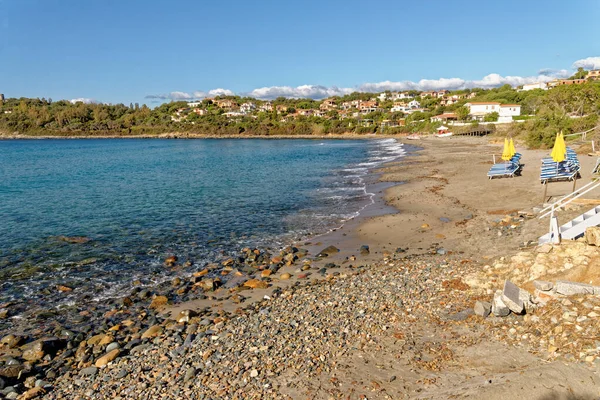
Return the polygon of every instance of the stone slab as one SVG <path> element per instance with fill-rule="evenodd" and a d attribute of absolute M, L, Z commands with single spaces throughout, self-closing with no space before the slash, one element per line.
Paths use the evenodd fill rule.
<path fill-rule="evenodd" d="M 524 309 L 524 304 L 523 299 L 521 293 L 521 289 L 513 283 L 507 280 L 506 279 L 502 293 L 502 300 L 511 311 L 517 314 L 523 313 Z"/>
<path fill-rule="evenodd" d="M 583 283 L 566 281 L 557 281 L 555 285 L 556 292 L 563 295 L 588 294 L 592 295 L 596 294 L 600 294 L 600 287 L 587 284 Z"/>
<path fill-rule="evenodd" d="M 502 291 L 498 291 L 495 293 L 494 298 L 492 304 L 492 312 L 495 316 L 504 317 L 509 315 L 510 314 L 510 310 L 508 306 L 504 303 L 503 298 Z"/>
<path fill-rule="evenodd" d="M 554 284 L 550 282 L 545 281 L 535 280 L 533 283 L 535 288 L 541 291 L 550 291 L 554 288 Z"/>
<path fill-rule="evenodd" d="M 492 307 L 491 303 L 482 301 L 478 301 L 475 303 L 474 310 L 475 314 L 485 318 L 486 317 L 491 313 L 491 309 Z"/>

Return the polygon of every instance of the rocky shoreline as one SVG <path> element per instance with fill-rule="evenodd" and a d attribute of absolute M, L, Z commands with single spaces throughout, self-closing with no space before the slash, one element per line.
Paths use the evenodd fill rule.
<path fill-rule="evenodd" d="M 50 317 L 26 338 L 8 334 L 0 338 L 0 398 L 98 399 L 263 398 L 437 399 L 446 398 L 597 398 L 600 393 L 600 347 L 596 333 L 600 305 L 597 294 L 561 294 L 549 286 L 533 287 L 533 280 L 571 280 L 600 278 L 584 274 L 596 262 L 597 248 L 581 241 L 548 248 L 535 248 L 532 240 L 543 225 L 528 214 L 516 211 L 538 196 L 525 180 L 537 178 L 534 173 L 509 186 L 485 180 L 484 144 L 469 140 L 426 147 L 423 155 L 385 168 L 383 180 L 409 182 L 404 186 L 386 190 L 386 200 L 402 210 L 398 214 L 374 217 L 361 224 L 354 234 L 340 229 L 335 239 L 322 244 L 301 244 L 275 252 L 245 248 L 239 255 L 215 264 L 196 266 L 174 257 L 165 258 L 165 268 L 180 268 L 190 273 L 189 279 L 176 278 L 151 290 L 134 287 L 129 296 L 76 312 L 82 323 L 75 329 L 66 329 Z M 503 287 L 506 278 L 534 294 L 536 306 L 514 312 L 487 315 L 495 292 Z M 467 156 L 474 165 L 466 178 L 462 159 Z M 504 197 L 491 194 L 483 182 L 505 192 Z M 482 185 L 473 185 L 464 179 L 477 179 L 480 173 Z M 523 151 L 525 159 L 539 156 Z"/>

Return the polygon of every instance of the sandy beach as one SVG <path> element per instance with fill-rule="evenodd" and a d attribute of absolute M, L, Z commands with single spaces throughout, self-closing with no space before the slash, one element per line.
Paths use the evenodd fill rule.
<path fill-rule="evenodd" d="M 525 165 L 520 177 L 489 180 L 486 175 L 494 153 L 498 159 L 503 148 L 488 138 L 454 138 L 428 138 L 415 143 L 423 149 L 378 171 L 381 182 L 371 188 L 380 195 L 360 216 L 331 233 L 295 245 L 309 252 L 303 257 L 287 257 L 293 250 L 281 253 L 284 260 L 271 276 L 258 270 L 253 278 L 264 283 L 265 288 L 220 287 L 201 300 L 170 305 L 155 292 L 149 310 L 134 313 L 117 304 L 103 330 L 88 338 L 62 360 L 48 389 L 36 394 L 52 398 L 232 398 L 393 399 L 400 398 L 439 399 L 453 398 L 486 399 L 524 398 L 531 399 L 593 399 L 600 396 L 599 364 L 596 359 L 573 358 L 574 351 L 546 351 L 547 343 L 538 337 L 544 312 L 500 318 L 472 315 L 476 300 L 490 300 L 509 272 L 489 272 L 496 263 L 526 251 L 536 252 L 537 238 L 546 232 L 548 221 L 535 219 L 532 208 L 542 205 L 543 188 L 539 181 L 539 163 L 548 151 L 518 149 Z M 580 154 L 583 175 L 577 186 L 588 183 L 595 158 Z M 550 184 L 547 195 L 555 198 L 571 192 L 573 182 Z M 328 245 L 340 249 L 326 257 L 314 257 Z M 568 304 L 582 300 L 600 310 L 597 298 L 571 299 Z M 560 215 L 561 221 L 582 211 L 575 208 Z"/>

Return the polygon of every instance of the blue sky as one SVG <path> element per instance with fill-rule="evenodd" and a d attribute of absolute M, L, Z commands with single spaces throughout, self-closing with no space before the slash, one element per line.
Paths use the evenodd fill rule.
<path fill-rule="evenodd" d="M 105 102 L 135 102 L 151 104 L 176 99 L 223 93 L 250 94 L 266 98 L 278 95 L 322 97 L 331 94 L 340 94 L 357 89 L 375 91 L 388 89 L 492 86 L 504 83 L 516 84 L 570 74 L 575 66 L 600 67 L 600 43 L 597 39 L 597 22 L 600 16 L 600 2 L 596 0 L 567 1 L 368 1 L 348 0 L 256 1 L 76 0 L 0 0 L 0 92 L 9 97 L 43 97 L 57 99 L 85 98 Z"/>

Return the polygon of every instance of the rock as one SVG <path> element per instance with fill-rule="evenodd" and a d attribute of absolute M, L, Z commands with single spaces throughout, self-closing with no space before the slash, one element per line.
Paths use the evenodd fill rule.
<path fill-rule="evenodd" d="M 164 308 L 168 303 L 168 298 L 165 296 L 156 296 L 152 301 L 149 307 L 152 309 L 157 310 Z"/>
<path fill-rule="evenodd" d="M 190 318 L 192 318 L 198 314 L 195 311 L 191 310 L 182 310 L 178 315 L 175 320 L 179 323 L 186 323 L 190 321 Z"/>
<path fill-rule="evenodd" d="M 215 288 L 215 281 L 212 279 L 205 279 L 200 282 L 195 285 L 197 285 L 201 287 L 204 291 L 213 291 Z"/>
<path fill-rule="evenodd" d="M 548 291 L 552 290 L 554 286 L 551 282 L 535 280 L 533 283 L 535 288 L 541 291 Z"/>
<path fill-rule="evenodd" d="M 114 349 L 103 356 L 96 360 L 95 365 L 96 367 L 100 368 L 106 365 L 110 362 L 114 360 L 120 353 L 120 349 Z"/>
<path fill-rule="evenodd" d="M 510 310 L 506 304 L 504 303 L 503 298 L 502 291 L 497 290 L 495 294 L 493 299 L 492 306 L 492 312 L 495 316 L 504 317 L 509 315 L 510 314 Z"/>
<path fill-rule="evenodd" d="M 37 397 L 42 395 L 46 393 L 46 390 L 42 387 L 34 387 L 28 390 L 19 397 L 20 400 L 29 400 Z"/>
<path fill-rule="evenodd" d="M 504 288 L 502 294 L 502 299 L 504 303 L 513 313 L 518 314 L 523 313 L 524 309 L 524 304 L 521 298 L 521 289 L 513 283 L 507 280 L 505 280 Z"/>
<path fill-rule="evenodd" d="M 366 255 L 370 254 L 370 250 L 368 245 L 362 245 L 360 248 L 360 254 L 362 255 Z"/>
<path fill-rule="evenodd" d="M 194 277 L 201 277 L 208 274 L 209 272 L 210 271 L 206 268 L 200 271 L 192 273 Z"/>
<path fill-rule="evenodd" d="M 492 305 L 488 302 L 481 301 L 477 301 L 475 304 L 474 309 L 475 314 L 485 318 L 486 317 L 491 313 L 491 309 Z"/>
<path fill-rule="evenodd" d="M 273 271 L 269 269 L 267 269 L 262 271 L 261 272 L 261 277 L 269 277 L 272 273 Z"/>
<path fill-rule="evenodd" d="M 429 229 L 430 227 L 430 225 L 426 223 L 425 223 L 421 225 L 421 228 L 424 229 Z"/>
<path fill-rule="evenodd" d="M 170 267 L 173 266 L 174 266 L 178 259 L 178 257 L 174 255 L 167 257 L 164 262 L 165 265 Z"/>
<path fill-rule="evenodd" d="M 263 289 L 268 288 L 268 284 L 267 282 L 256 279 L 250 279 L 244 283 L 244 286 L 249 288 L 256 289 Z"/>
<path fill-rule="evenodd" d="M 447 253 L 447 252 L 444 248 L 440 248 L 436 250 L 436 253 L 439 255 L 446 255 Z"/>
<path fill-rule="evenodd" d="M 547 243 L 537 247 L 536 250 L 537 253 L 547 254 L 551 252 L 553 249 L 553 248 L 552 244 Z"/>
<path fill-rule="evenodd" d="M 280 279 L 282 280 L 286 280 L 290 279 L 291 275 L 288 273 L 284 273 L 280 275 Z"/>
<path fill-rule="evenodd" d="M 80 374 L 86 376 L 95 376 L 97 373 L 99 368 L 92 366 L 89 367 L 81 369 Z"/>
<path fill-rule="evenodd" d="M 90 346 L 93 346 L 98 344 L 108 335 L 104 334 L 97 334 L 99 335 L 95 335 L 88 339 L 87 339 L 86 343 Z"/>
<path fill-rule="evenodd" d="M 27 369 L 24 365 L 20 364 L 12 364 L 10 365 L 6 365 L 2 367 L 0 367 L 0 377 L 5 378 L 18 378 L 22 372 L 26 372 L 28 370 Z"/>
<path fill-rule="evenodd" d="M 142 339 L 156 337 L 161 335 L 163 331 L 163 328 L 159 325 L 153 325 L 144 332 L 141 336 Z"/>
<path fill-rule="evenodd" d="M 317 256 L 318 257 L 327 257 L 338 253 L 339 251 L 340 250 L 336 247 L 332 245 L 321 250 Z"/>
<path fill-rule="evenodd" d="M 259 374 L 257 370 L 255 369 L 253 369 L 250 373 L 250 377 L 254 378 L 258 376 Z"/>
<path fill-rule="evenodd" d="M 23 340 L 23 338 L 21 337 L 10 334 L 5 336 L 0 340 L 0 344 L 5 346 L 9 348 L 13 348 L 19 346 Z"/>
<path fill-rule="evenodd" d="M 184 378 L 184 382 L 187 382 L 195 378 L 197 371 L 196 373 L 196 368 L 192 367 L 189 367 L 186 371 Z"/>
<path fill-rule="evenodd" d="M 106 348 L 106 352 L 109 352 L 115 349 L 119 349 L 119 344 L 116 342 L 111 342 Z"/>
<path fill-rule="evenodd" d="M 585 239 L 587 244 L 590 245 L 596 246 L 600 246 L 600 227 L 596 226 L 592 226 L 594 227 L 588 227 L 585 231 Z"/>
<path fill-rule="evenodd" d="M 600 287 L 587 284 L 583 283 L 564 281 L 557 281 L 555 285 L 555 289 L 557 293 L 564 295 L 587 294 L 600 294 Z"/>
<path fill-rule="evenodd" d="M 57 285 L 56 288 L 58 291 L 63 292 L 69 292 L 73 291 L 73 288 L 63 285 Z"/>
<path fill-rule="evenodd" d="M 59 236 L 58 239 L 65 242 L 73 244 L 82 244 L 91 241 L 91 238 L 81 236 L 75 237 Z"/>

